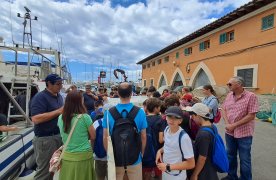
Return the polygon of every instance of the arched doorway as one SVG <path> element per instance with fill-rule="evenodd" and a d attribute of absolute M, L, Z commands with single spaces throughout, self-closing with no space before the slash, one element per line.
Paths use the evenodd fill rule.
<path fill-rule="evenodd" d="M 164 86 L 167 85 L 166 81 L 163 75 L 162 75 L 159 82 L 159 86 L 158 87 Z"/>
<path fill-rule="evenodd" d="M 173 89 L 178 86 L 182 86 L 183 84 L 183 82 L 181 77 L 178 72 L 177 74 L 176 72 L 176 74 L 173 81 L 172 85 L 172 89 Z"/>
<path fill-rule="evenodd" d="M 198 87 L 203 86 L 207 84 L 211 84 L 209 79 L 207 75 L 203 69 L 200 69 L 197 75 L 196 76 L 196 77 L 193 84 L 193 89 L 197 88 Z"/>

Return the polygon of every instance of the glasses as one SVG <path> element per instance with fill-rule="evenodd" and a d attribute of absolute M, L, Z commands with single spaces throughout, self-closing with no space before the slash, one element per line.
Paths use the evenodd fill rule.
<path fill-rule="evenodd" d="M 228 86 L 232 86 L 232 84 L 230 83 L 225 84 Z"/>
<path fill-rule="evenodd" d="M 56 83 L 53 85 L 59 86 L 63 85 L 63 83 Z"/>

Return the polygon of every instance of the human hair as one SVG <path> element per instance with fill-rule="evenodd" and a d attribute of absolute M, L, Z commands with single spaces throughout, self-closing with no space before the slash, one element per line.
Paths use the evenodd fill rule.
<path fill-rule="evenodd" d="M 162 97 L 161 96 L 161 95 L 158 91 L 154 91 L 156 92 L 153 92 L 152 96 L 156 98 Z"/>
<path fill-rule="evenodd" d="M 165 105 L 167 108 L 171 106 L 179 106 L 180 104 L 179 98 L 180 99 L 178 95 L 174 94 L 169 95 L 171 96 L 166 97 L 164 101 L 165 103 Z"/>
<path fill-rule="evenodd" d="M 121 83 L 118 88 L 118 93 L 121 98 L 127 98 L 131 97 L 132 91 L 132 85 L 126 82 L 122 83 Z"/>
<path fill-rule="evenodd" d="M 164 114 L 167 108 L 164 102 L 165 101 L 161 101 L 160 111 L 163 115 Z"/>
<path fill-rule="evenodd" d="M 205 117 L 199 116 L 206 121 L 210 121 L 211 123 L 212 120 L 206 117 Z M 196 113 L 192 111 L 193 112 L 189 112 L 189 113 L 192 117 L 192 115 L 198 115 Z M 206 115 L 210 116 L 210 113 L 206 114 Z"/>
<path fill-rule="evenodd" d="M 165 92 L 168 93 L 169 93 L 169 90 L 168 89 L 164 89 L 162 93 L 162 96 Z"/>
<path fill-rule="evenodd" d="M 150 86 L 147 91 L 148 92 L 155 92 L 156 90 L 155 86 Z"/>
<path fill-rule="evenodd" d="M 206 85 L 205 86 L 204 84 L 203 89 L 207 90 L 211 90 L 210 91 L 214 96 L 218 96 L 217 95 L 215 91 L 212 86 L 213 85 L 208 84 Z"/>
<path fill-rule="evenodd" d="M 48 86 L 48 82 L 52 84 L 53 86 L 55 84 L 55 80 L 52 81 L 48 80 L 49 81 L 45 81 L 46 85 L 47 88 Z"/>
<path fill-rule="evenodd" d="M 143 101 L 143 106 L 146 106 L 147 102 L 148 99 L 147 99 Z"/>
<path fill-rule="evenodd" d="M 154 109 L 160 107 L 161 106 L 161 102 L 158 98 L 152 97 L 154 98 L 149 98 L 146 102 L 146 108 L 149 113 L 155 112 L 154 111 Z"/>
<path fill-rule="evenodd" d="M 95 107 L 103 106 L 103 101 L 101 100 L 97 100 L 99 101 L 95 101 L 94 104 Z"/>
<path fill-rule="evenodd" d="M 245 83 L 244 79 L 242 77 L 238 76 L 235 76 L 231 78 L 236 80 L 235 81 L 241 85 L 243 88 L 245 84 Z"/>
<path fill-rule="evenodd" d="M 66 97 L 64 107 L 63 109 L 62 118 L 64 126 L 64 132 L 67 133 L 68 133 L 70 128 L 72 119 L 75 114 L 83 114 L 87 112 L 87 111 L 83 103 L 83 97 L 81 93 L 76 91 L 72 91 L 68 93 Z"/>
<path fill-rule="evenodd" d="M 146 95 L 147 91 L 142 91 L 141 93 L 142 95 Z"/>

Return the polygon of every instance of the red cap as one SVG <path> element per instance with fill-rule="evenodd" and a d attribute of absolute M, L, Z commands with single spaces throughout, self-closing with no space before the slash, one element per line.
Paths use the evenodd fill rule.
<path fill-rule="evenodd" d="M 191 101 L 193 97 L 192 96 L 191 94 L 185 94 L 183 97 L 183 99 L 190 101 Z"/>

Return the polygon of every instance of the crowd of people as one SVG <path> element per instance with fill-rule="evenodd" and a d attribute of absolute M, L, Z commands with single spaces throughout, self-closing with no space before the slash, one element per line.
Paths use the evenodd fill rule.
<path fill-rule="evenodd" d="M 181 93 L 176 93 L 166 89 L 160 94 L 153 85 L 139 94 L 148 97 L 143 103 L 143 108 L 135 106 L 131 101 L 133 90 L 132 85 L 126 82 L 112 88 L 109 95 L 103 88 L 99 88 L 97 92 L 92 91 L 91 85 L 87 84 L 83 93 L 73 86 L 67 92 L 64 103 L 63 98 L 59 93 L 62 87 L 62 78 L 55 74 L 49 74 L 45 80 L 46 84 L 46 89 L 38 94 L 33 98 L 31 106 L 32 120 L 35 124 L 34 128 L 35 136 L 33 143 L 36 157 L 37 169 L 35 179 L 50 179 L 54 176 L 49 171 L 49 162 L 52 155 L 58 148 L 68 140 L 69 133 L 74 123 L 76 124 L 62 158 L 59 179 L 92 179 L 103 180 L 108 178 L 108 158 L 107 153 L 109 135 L 111 138 L 113 147 L 116 175 L 112 178 L 119 180 L 148 180 L 153 178 L 166 180 L 175 179 L 189 179 L 193 180 L 202 179 L 214 180 L 218 179 L 218 170 L 212 159 L 215 140 L 212 134 L 204 129 L 208 128 L 215 132 L 218 119 L 222 116 L 224 120 L 227 155 L 229 162 L 229 169 L 224 180 L 234 180 L 239 179 L 252 180 L 251 155 L 251 148 L 253 136 L 255 115 L 258 110 L 258 104 L 256 95 L 244 89 L 244 80 L 239 77 L 231 77 L 227 84 L 231 91 L 223 102 L 219 102 L 216 93 L 211 85 L 205 85 L 202 90 L 205 97 L 201 100 L 193 95 L 187 88 L 183 88 Z M 108 106 L 108 98 L 119 98 L 120 103 L 112 107 Z M 240 176 L 238 179 L 237 170 L 238 164 L 237 155 L 239 153 L 240 167 Z"/>

